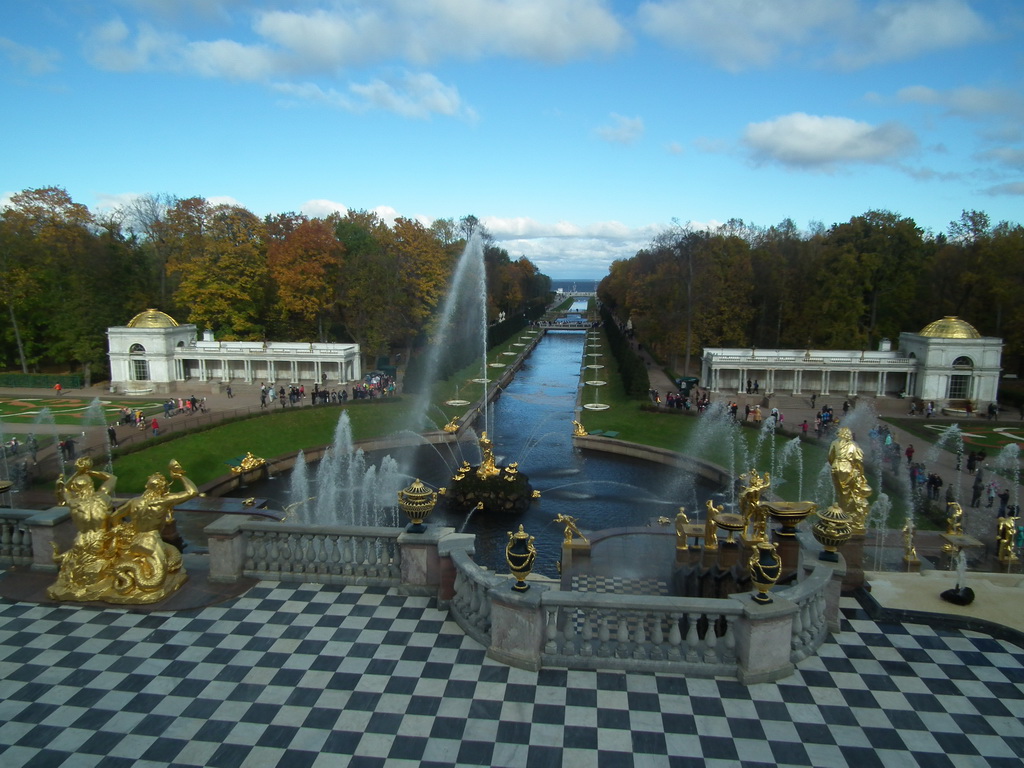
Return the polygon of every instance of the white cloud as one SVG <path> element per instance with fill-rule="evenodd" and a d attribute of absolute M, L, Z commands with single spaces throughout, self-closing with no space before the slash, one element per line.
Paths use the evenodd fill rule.
<path fill-rule="evenodd" d="M 180 68 L 180 48 L 182 41 L 178 36 L 158 31 L 152 26 L 144 22 L 139 24 L 134 37 L 128 26 L 120 18 L 115 18 L 91 30 L 85 38 L 85 56 L 98 68 L 112 71 L 129 72 L 158 68 L 175 70 Z"/>
<path fill-rule="evenodd" d="M 7 38 L 0 37 L 0 52 L 13 66 L 27 70 L 30 74 L 39 75 L 56 70 L 60 55 L 57 51 L 50 49 L 44 50 L 20 44 Z"/>
<path fill-rule="evenodd" d="M 644 120 L 639 117 L 626 117 L 614 113 L 610 115 L 611 124 L 598 127 L 596 131 L 597 135 L 604 140 L 612 143 L 631 144 L 636 142 L 644 133 Z"/>
<path fill-rule="evenodd" d="M 605 275 L 612 260 L 631 258 L 639 250 L 649 245 L 654 236 L 664 230 L 667 225 L 653 224 L 641 227 L 630 227 L 618 221 L 598 222 L 582 225 L 566 221 L 545 223 L 526 217 L 503 218 L 499 217 L 481 217 L 482 222 L 500 247 L 504 248 L 513 259 L 526 255 L 544 274 L 556 278 L 599 278 Z"/>
<path fill-rule="evenodd" d="M 338 213 L 344 216 L 348 211 L 348 207 L 343 204 L 326 199 L 312 199 L 307 201 L 300 206 L 300 212 L 312 218 L 325 218 L 334 213 Z"/>
<path fill-rule="evenodd" d="M 842 68 L 857 69 L 881 63 L 910 59 L 932 52 L 969 45 L 986 39 L 990 33 L 987 25 L 965 0 L 919 0 L 915 2 L 881 2 L 868 13 L 860 15 L 856 23 L 846 28 L 845 32 L 849 40 L 842 44 L 834 59 Z"/>
<path fill-rule="evenodd" d="M 187 44 L 181 53 L 184 66 L 189 70 L 203 77 L 220 78 L 235 80 L 260 82 L 277 73 L 281 68 L 280 56 L 267 47 L 259 45 L 246 45 L 230 40 L 218 40 L 207 42 L 194 42 Z"/>
<path fill-rule="evenodd" d="M 751 0 L 653 0 L 642 4 L 636 13 L 639 26 L 647 34 L 666 45 L 704 55 L 729 73 L 770 66 L 783 59 L 802 58 L 811 62 L 830 61 L 844 69 L 857 69 L 881 63 L 912 58 L 928 53 L 972 44 L 988 37 L 989 28 L 966 0 L 915 0 L 911 2 L 886 1 L 871 3 L 855 0 L 774 0 L 768 3 Z"/>
<path fill-rule="evenodd" d="M 352 84 L 349 89 L 362 99 L 367 106 L 393 112 L 402 116 L 422 119 L 434 114 L 476 120 L 476 112 L 463 105 L 458 91 L 454 86 L 446 85 L 430 73 L 407 73 L 399 78 L 389 81 L 377 79 L 365 84 Z"/>
<path fill-rule="evenodd" d="M 204 199 L 212 206 L 222 206 L 220 205 L 235 207 L 246 207 L 240 201 L 233 197 L 229 196 L 208 196 Z"/>
<path fill-rule="evenodd" d="M 905 87 L 896 93 L 899 101 L 939 106 L 948 114 L 968 119 L 981 119 L 993 116 L 1003 116 L 1024 119 L 1024 96 L 1019 91 L 1003 88 L 981 88 L 968 86 L 942 91 L 923 86 Z"/>
<path fill-rule="evenodd" d="M 852 163 L 882 163 L 900 158 L 916 148 L 917 140 L 912 131 L 897 123 L 887 123 L 877 126 L 843 117 L 808 115 L 804 113 L 792 113 L 769 121 L 747 125 L 743 140 L 756 162 L 774 161 L 787 166 L 810 169 L 831 170 L 838 165 Z"/>
<path fill-rule="evenodd" d="M 1024 182 L 1012 182 L 997 185 L 987 188 L 984 193 L 991 196 L 1002 196 L 1007 195 L 1020 196 L 1024 196 Z"/>
<path fill-rule="evenodd" d="M 854 7 L 851 0 L 775 0 L 771 2 L 750 2 L 746 0 L 660 0 L 642 3 L 636 15 L 640 26 L 647 34 L 668 46 L 697 51 L 710 57 L 719 67 L 731 72 L 772 65 L 791 48 L 811 39 L 816 34 L 826 35 L 832 29 L 842 26 L 841 19 L 850 15 Z"/>

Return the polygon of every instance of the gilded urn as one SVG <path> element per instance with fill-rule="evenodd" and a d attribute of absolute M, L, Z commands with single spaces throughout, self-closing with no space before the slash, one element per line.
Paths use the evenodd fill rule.
<path fill-rule="evenodd" d="M 512 574 L 517 580 L 512 589 L 519 592 L 526 592 L 529 588 L 526 579 L 532 571 L 537 552 L 534 544 L 535 538 L 526 533 L 522 524 L 517 533 L 508 532 L 509 539 L 506 549 L 506 560 Z"/>
<path fill-rule="evenodd" d="M 771 519 L 781 524 L 781 528 L 775 531 L 775 535 L 785 537 L 794 537 L 798 534 L 797 525 L 817 510 L 816 503 L 809 501 L 767 501 L 760 504 L 766 508 Z"/>
<path fill-rule="evenodd" d="M 416 479 L 410 486 L 398 492 L 398 504 L 403 511 L 411 520 L 405 531 L 412 533 L 423 533 L 427 527 L 422 523 L 429 515 L 436 504 L 438 494 L 424 485 L 420 479 Z"/>
<path fill-rule="evenodd" d="M 819 559 L 828 562 L 838 562 L 838 548 L 852 536 L 852 529 L 849 515 L 836 505 L 831 505 L 824 511 L 818 510 L 818 519 L 812 527 L 814 538 L 824 547 L 824 551 L 819 555 Z"/>
<path fill-rule="evenodd" d="M 766 541 L 758 541 L 748 561 L 748 566 L 752 582 L 757 591 L 752 597 L 754 601 L 764 605 L 774 602 L 768 593 L 781 576 L 782 568 L 782 561 L 774 544 Z"/>

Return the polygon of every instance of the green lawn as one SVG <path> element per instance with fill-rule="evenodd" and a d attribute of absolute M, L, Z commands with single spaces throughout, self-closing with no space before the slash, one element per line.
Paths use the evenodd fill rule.
<path fill-rule="evenodd" d="M 42 422 L 47 417 L 42 411 L 47 410 L 54 424 L 62 425 L 93 426 L 93 400 L 66 395 L 59 397 L 44 396 L 27 398 L 0 398 L 0 420 L 9 423 L 30 424 Z M 148 415 L 161 412 L 163 401 L 159 400 L 144 401 L 112 398 L 99 400 L 99 405 L 103 423 L 107 423 L 118 420 L 122 407 L 140 408 Z M 101 420 L 95 417 L 97 423 Z"/>

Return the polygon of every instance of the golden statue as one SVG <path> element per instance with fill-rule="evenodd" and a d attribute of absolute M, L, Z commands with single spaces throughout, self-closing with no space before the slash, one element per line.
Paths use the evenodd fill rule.
<path fill-rule="evenodd" d="M 998 557 L 999 562 L 1006 564 L 1015 562 L 1019 559 L 1014 550 L 1016 542 L 1015 541 L 1019 519 L 1017 516 L 1006 516 L 997 518 L 997 535 Z"/>
<path fill-rule="evenodd" d="M 67 552 L 61 553 L 54 546 L 54 559 L 60 568 L 57 580 L 46 592 L 51 599 L 136 604 L 156 602 L 178 589 L 188 577 L 183 570 L 180 551 L 162 541 L 161 533 L 165 525 L 173 521 L 173 506 L 200 494 L 176 460 L 170 463 L 171 477 L 182 481 L 186 491 L 172 494 L 167 491 L 171 483 L 160 473 L 151 476 L 142 495 L 114 511 L 112 496 L 116 478 L 108 473 L 93 470 L 91 459 L 84 457 L 76 461 L 76 471 L 70 479 L 57 481 L 57 495 L 60 503 L 69 507 L 73 523 L 78 531 L 74 544 Z"/>
<path fill-rule="evenodd" d="M 829 447 L 828 461 L 831 466 L 831 475 L 836 497 L 836 505 L 850 517 L 852 529 L 855 534 L 864 533 L 868 510 L 868 499 L 872 490 L 866 480 L 863 462 L 863 452 L 853 439 L 851 430 L 847 427 L 840 427 L 836 438 Z"/>
<path fill-rule="evenodd" d="M 576 525 L 576 518 L 571 516 L 559 513 L 553 521 L 564 525 L 564 544 L 571 544 L 574 538 L 579 538 L 589 545 L 589 542 Z"/>
<path fill-rule="evenodd" d="M 261 468 L 266 465 L 266 459 L 256 456 L 250 452 L 247 452 L 238 465 L 231 467 L 232 473 L 239 474 Z"/>
<path fill-rule="evenodd" d="M 121 506 L 112 516 L 112 522 L 121 522 L 114 530 L 118 541 L 119 558 L 114 567 L 114 581 L 111 592 L 104 599 L 112 603 L 142 604 L 155 602 L 175 592 L 187 579 L 180 552 L 162 540 L 161 533 L 165 525 L 173 521 L 173 507 L 199 495 L 199 491 L 175 459 L 169 463 L 170 480 L 161 473 L 151 475 L 142 494 Z M 170 488 L 174 480 L 180 480 L 184 488 L 183 492 L 171 493 Z"/>
<path fill-rule="evenodd" d="M 913 542 L 915 529 L 912 521 L 909 519 L 902 530 L 904 546 L 904 561 L 911 564 L 919 564 L 920 561 Z"/>
<path fill-rule="evenodd" d="M 75 461 L 76 470 L 70 479 L 59 478 L 56 493 L 60 505 L 68 507 L 77 533 L 72 547 L 62 554 L 54 543 L 54 561 L 60 566 L 57 581 L 47 589 L 48 596 L 55 600 L 91 601 L 103 599 L 112 582 L 111 567 L 116 554 L 110 529 L 113 506 L 112 496 L 116 482 L 116 476 L 92 469 L 92 458 L 82 457 Z"/>
<path fill-rule="evenodd" d="M 687 541 L 688 541 L 686 528 L 690 523 L 689 519 L 685 512 L 685 507 L 680 506 L 674 522 L 677 540 L 676 549 L 688 549 Z"/>
<path fill-rule="evenodd" d="M 754 529 L 751 540 L 767 540 L 767 512 L 761 506 L 760 502 L 762 493 L 770 487 L 771 481 L 769 472 L 759 475 L 755 468 L 739 478 L 747 484 L 740 493 L 740 513 L 743 519 L 744 531 L 753 523 Z"/>
<path fill-rule="evenodd" d="M 447 433 L 455 433 L 459 431 L 458 417 L 454 417 L 443 426 L 443 430 Z"/>
<path fill-rule="evenodd" d="M 574 428 L 573 432 L 573 436 L 578 437 L 583 436 L 587 436 L 588 434 L 582 423 L 574 419 L 572 422 Z"/>
<path fill-rule="evenodd" d="M 961 506 L 958 502 L 952 501 L 947 503 L 948 514 L 947 519 L 947 534 L 954 535 L 961 535 L 964 533 L 963 526 L 963 511 Z"/>
<path fill-rule="evenodd" d="M 717 535 L 717 517 L 724 511 L 724 505 L 715 506 L 712 499 L 708 499 L 706 503 L 706 513 L 704 537 L 704 548 L 710 550 L 717 549 L 718 544 Z"/>
<path fill-rule="evenodd" d="M 487 432 L 482 432 L 479 441 L 482 456 L 482 460 L 476 474 L 481 479 L 485 479 L 497 475 L 500 471 L 496 466 L 492 443 L 487 437 Z"/>

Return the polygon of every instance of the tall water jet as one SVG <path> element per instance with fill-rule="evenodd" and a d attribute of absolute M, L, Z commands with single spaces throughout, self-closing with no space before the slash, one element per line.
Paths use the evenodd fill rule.
<path fill-rule="evenodd" d="M 486 406 L 487 378 L 486 354 L 487 350 L 486 275 L 483 244 L 479 233 L 474 230 L 457 262 L 451 280 L 451 285 L 443 303 L 431 336 L 431 344 L 414 386 L 418 387 L 416 403 L 412 416 L 411 427 L 414 431 L 422 431 L 427 422 L 427 415 L 432 403 L 432 389 L 438 378 L 445 379 L 482 355 L 483 361 L 481 380 L 484 404 L 485 430 L 489 428 L 488 411 Z"/>
<path fill-rule="evenodd" d="M 368 465 L 363 451 L 355 447 L 348 412 L 343 410 L 336 427 L 332 444 L 319 464 L 311 484 L 303 454 L 298 455 L 292 477 L 288 507 L 297 521 L 315 525 L 391 525 L 397 522 L 397 493 L 404 485 L 404 477 L 399 471 L 396 461 L 388 456 L 381 461 L 379 467 Z"/>

